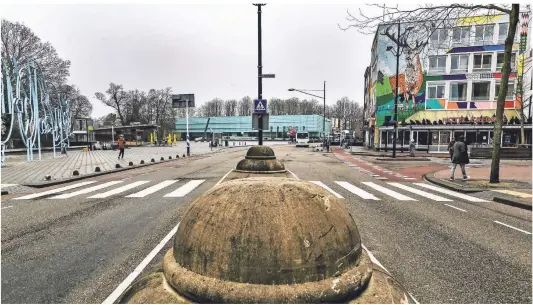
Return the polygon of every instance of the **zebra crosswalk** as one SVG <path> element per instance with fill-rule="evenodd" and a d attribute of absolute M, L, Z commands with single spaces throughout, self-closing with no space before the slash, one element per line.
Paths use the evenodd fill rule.
<path fill-rule="evenodd" d="M 12 199 L 17 200 L 44 199 L 62 200 L 85 196 L 89 199 L 101 199 L 116 196 L 122 196 L 126 198 L 142 198 L 150 196 L 169 198 L 178 198 L 183 197 L 192 192 L 205 182 L 205 180 L 189 180 L 185 181 L 175 180 L 154 181 L 142 180 L 128 183 L 123 180 L 100 182 L 94 181 L 85 181 L 54 189 L 18 197 Z M 486 202 L 487 200 L 467 195 L 425 183 L 401 182 L 386 182 L 382 183 L 368 182 L 355 183 L 347 181 L 334 181 L 329 185 L 321 181 L 308 181 L 329 192 L 336 197 L 341 199 L 349 195 L 353 195 L 364 200 L 378 201 L 388 199 L 396 201 L 419 201 L 415 195 L 425 199 L 440 202 L 451 202 L 453 197 L 472 202 Z"/>

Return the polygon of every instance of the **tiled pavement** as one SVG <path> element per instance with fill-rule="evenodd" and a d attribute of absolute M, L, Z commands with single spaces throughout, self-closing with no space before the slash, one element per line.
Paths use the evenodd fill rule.
<path fill-rule="evenodd" d="M 84 175 L 94 173 L 95 167 L 99 166 L 102 172 L 108 171 L 114 169 L 117 163 L 124 167 L 128 167 L 129 162 L 133 162 L 137 166 L 142 159 L 149 164 L 152 157 L 158 162 L 162 156 L 166 161 L 170 155 L 174 159 L 178 154 L 181 158 L 185 151 L 185 143 L 180 143 L 176 146 L 134 147 L 125 150 L 125 154 L 124 159 L 117 160 L 119 150 L 101 150 L 85 152 L 81 151 L 72 151 L 65 155 L 57 154 L 55 159 L 50 153 L 44 155 L 41 161 L 26 162 L 22 160 L 25 156 L 15 156 L 7 160 L 6 164 L 1 170 L 2 189 L 10 190 L 20 184 L 39 183 L 45 181 L 44 177 L 49 174 L 54 181 L 71 177 L 74 170 L 78 170 L 80 175 Z M 210 153 L 211 151 L 207 143 L 191 143 L 191 154 L 201 154 Z M 217 151 L 222 148 L 213 148 L 213 151 Z"/>

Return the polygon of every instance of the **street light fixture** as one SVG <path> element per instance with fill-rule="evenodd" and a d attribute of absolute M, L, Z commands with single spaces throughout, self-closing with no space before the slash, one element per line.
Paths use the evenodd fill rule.
<path fill-rule="evenodd" d="M 323 99 L 323 125 L 324 139 L 322 140 L 325 140 L 326 131 L 325 128 L 326 105 L 326 81 L 324 81 L 324 89 L 320 90 L 311 90 L 297 89 L 291 88 L 287 90 L 290 91 L 295 91 L 308 95 L 318 98 Z M 323 96 L 320 96 L 308 93 L 308 92 L 317 91 L 318 91 L 323 92 Z"/>

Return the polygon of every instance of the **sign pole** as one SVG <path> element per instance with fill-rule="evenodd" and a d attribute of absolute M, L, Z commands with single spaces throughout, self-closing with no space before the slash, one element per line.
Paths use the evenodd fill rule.
<path fill-rule="evenodd" d="M 257 13 L 258 15 L 258 99 L 261 103 L 262 99 L 262 51 L 261 28 L 261 6 L 266 5 L 264 4 L 254 4 L 258 9 Z M 259 145 L 263 145 L 263 133 L 262 126 L 263 120 L 261 115 L 258 122 L 259 124 L 258 138 L 259 142 L 258 143 Z"/>
<path fill-rule="evenodd" d="M 187 152 L 186 150 L 187 156 L 190 156 L 190 149 L 189 132 L 189 128 L 188 111 L 188 106 L 189 100 L 186 100 L 186 138 Z"/>

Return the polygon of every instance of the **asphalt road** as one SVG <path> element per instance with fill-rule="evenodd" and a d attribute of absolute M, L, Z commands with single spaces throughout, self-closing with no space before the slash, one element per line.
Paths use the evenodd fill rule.
<path fill-rule="evenodd" d="M 1 302 L 6 303 L 102 303 L 179 222 L 181 213 L 187 204 L 218 182 L 244 155 L 244 148 L 223 151 L 209 156 L 195 157 L 91 179 L 93 183 L 27 200 L 17 200 L 21 195 L 2 197 L 2 277 Z M 475 202 L 441 193 L 416 185 L 425 181 L 409 180 L 387 173 L 388 180 L 381 180 L 371 172 L 379 170 L 350 157 L 339 156 L 286 146 L 275 147 L 278 158 L 283 160 L 287 168 L 302 180 L 317 181 L 343 197 L 360 230 L 363 243 L 390 272 L 422 303 L 531 303 L 531 233 L 531 212 L 490 202 Z M 161 255 L 173 244 L 169 241 L 146 267 L 145 272 L 153 269 L 161 260 Z M 68 186 L 60 185 L 37 191 L 44 192 Z M 397 183 L 412 189 L 407 190 L 388 183 Z M 120 188 L 132 185 L 131 189 L 120 192 Z M 75 192 L 79 195 L 59 200 Z M 184 197 L 163 197 L 171 194 Z M 106 183 L 115 184 L 98 188 Z"/>

